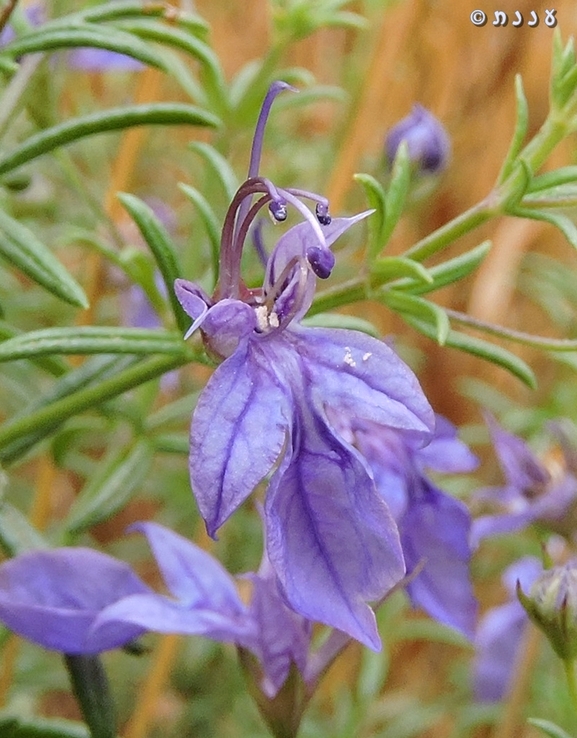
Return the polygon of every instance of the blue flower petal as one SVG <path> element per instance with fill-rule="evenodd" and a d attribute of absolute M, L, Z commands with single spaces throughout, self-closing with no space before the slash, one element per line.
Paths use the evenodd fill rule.
<path fill-rule="evenodd" d="M 44 647 L 71 654 L 83 654 L 96 653 L 121 646 L 142 634 L 143 628 L 133 624 L 119 622 L 100 637 L 89 641 L 88 634 L 91 626 L 101 610 L 111 604 L 136 594 L 151 592 L 128 566 L 104 554 L 85 548 L 64 548 L 47 551 L 33 551 L 6 562 L 0 566 L 0 619 L 11 629 L 20 635 Z"/>
<path fill-rule="evenodd" d="M 316 401 L 325 403 L 339 413 L 373 421 L 386 426 L 406 430 L 424 438 L 430 437 L 435 425 L 434 414 L 419 385 L 417 378 L 405 363 L 384 343 L 364 334 L 344 329 L 333 329 L 292 327 L 284 333 L 289 337 L 295 349 L 306 361 L 306 370 Z"/>
<path fill-rule="evenodd" d="M 476 620 L 477 606 L 469 576 L 469 568 L 471 553 L 469 542 L 471 520 L 468 510 L 464 504 L 437 489 L 423 477 L 417 481 L 418 492 L 413 489 L 409 497 L 409 504 L 400 524 L 402 546 L 409 572 L 420 563 L 424 563 L 422 571 L 407 585 L 407 590 L 414 605 L 421 607 L 437 620 L 462 632 L 465 636 L 472 638 Z"/>
<path fill-rule="evenodd" d="M 309 410 L 305 402 L 298 412 L 292 439 L 292 454 L 288 453 L 271 481 L 266 502 L 267 546 L 268 554 L 290 606 L 305 617 L 338 628 L 376 651 L 381 647 L 373 612 L 365 602 L 380 599 L 403 577 L 404 565 L 397 529 L 385 504 L 377 493 L 365 463 L 354 449 L 340 440 L 314 408 Z"/>
<path fill-rule="evenodd" d="M 131 526 L 130 530 L 142 532 L 146 537 L 169 590 L 174 597 L 180 600 L 183 606 L 213 609 L 232 616 L 244 614 L 246 609 L 238 595 L 234 580 L 222 565 L 212 556 L 182 536 L 159 524 L 152 522 L 142 522 Z"/>
<path fill-rule="evenodd" d="M 190 462 L 191 483 L 209 534 L 213 535 L 218 528 L 271 470 L 282 451 L 291 416 L 290 400 L 286 390 L 271 369 L 265 352 L 258 351 L 248 340 L 216 369 L 200 397 L 192 419 Z"/>

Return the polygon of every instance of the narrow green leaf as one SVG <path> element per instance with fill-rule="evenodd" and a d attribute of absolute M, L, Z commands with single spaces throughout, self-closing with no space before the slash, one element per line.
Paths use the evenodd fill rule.
<path fill-rule="evenodd" d="M 177 8 L 164 2 L 150 2 L 144 3 L 140 0 L 113 0 L 109 2 L 85 8 L 77 13 L 66 16 L 67 21 L 77 19 L 92 22 L 112 21 L 124 17 L 158 17 L 184 28 L 199 35 L 206 35 L 210 29 L 209 24 L 200 16 L 194 13 Z"/>
<path fill-rule="evenodd" d="M 7 556 L 13 557 L 30 550 L 48 548 L 48 544 L 41 535 L 29 522 L 22 512 L 3 499 L 0 503 L 0 546 Z"/>
<path fill-rule="evenodd" d="M 403 278 L 392 285 L 395 290 L 401 290 L 411 292 L 411 294 L 423 294 L 437 290 L 464 278 L 473 272 L 485 258 L 491 247 L 491 241 L 486 241 L 469 251 L 439 264 L 428 268 L 428 273 L 432 278 L 432 283 L 425 283 L 421 280 Z"/>
<path fill-rule="evenodd" d="M 385 195 L 385 222 L 382 229 L 381 236 L 382 240 L 381 249 L 384 248 L 388 241 L 401 216 L 409 190 L 411 178 L 411 165 L 407 143 L 403 140 L 397 151 L 393 165 L 390 183 Z"/>
<path fill-rule="evenodd" d="M 510 146 L 500 172 L 497 182 L 500 185 L 512 172 L 514 163 L 521 151 L 523 142 L 527 134 L 528 126 L 528 105 L 523 86 L 521 75 L 517 74 L 515 78 L 516 108 L 516 125 Z"/>
<path fill-rule="evenodd" d="M 213 275 L 214 275 L 214 285 L 218 281 L 219 271 L 220 247 L 220 224 L 212 208 L 207 200 L 198 190 L 183 183 L 179 183 L 179 188 L 187 197 L 197 207 L 207 232 L 210 244 L 210 251 Z"/>
<path fill-rule="evenodd" d="M 518 207 L 511 213 L 518 217 L 527 218 L 547 222 L 553 225 L 560 230 L 571 245 L 577 249 L 577 228 L 570 218 L 559 213 L 554 213 L 542 210 L 535 210 L 524 207 Z"/>
<path fill-rule="evenodd" d="M 89 480 L 72 505 L 65 523 L 65 529 L 68 536 L 75 537 L 94 525 L 106 520 L 125 506 L 147 477 L 152 460 L 152 451 L 150 443 L 146 440 L 139 440 L 130 450 L 113 451 L 110 458 L 100 465 L 96 475 Z"/>
<path fill-rule="evenodd" d="M 167 433 L 154 436 L 151 440 L 154 446 L 155 451 L 163 453 L 173 453 L 188 456 L 190 449 L 190 442 L 188 434 L 182 433 Z"/>
<path fill-rule="evenodd" d="M 434 327 L 436 340 L 441 345 L 445 345 L 450 329 L 450 325 L 449 320 L 444 310 L 440 307 L 422 298 L 393 290 L 383 290 L 379 296 L 381 301 L 388 305 L 392 309 L 400 314 L 404 317 L 407 315 L 416 317 L 418 319 L 426 321 Z"/>
<path fill-rule="evenodd" d="M 218 114 L 225 114 L 228 109 L 227 88 L 223 72 L 218 57 L 208 44 L 187 32 L 150 19 L 136 18 L 132 20 L 120 21 L 116 25 L 135 35 L 148 41 L 153 41 L 170 46 L 185 52 L 201 63 L 206 76 L 206 85 L 210 91 L 210 99 Z"/>
<path fill-rule="evenodd" d="M 573 738 L 565 730 L 550 721 L 536 718 L 528 718 L 527 722 L 531 725 L 541 730 L 544 734 L 550 738 Z"/>
<path fill-rule="evenodd" d="M 53 294 L 73 305 L 84 308 L 88 307 L 88 302 L 83 290 L 64 267 L 46 246 L 37 238 L 33 232 L 0 209 L 0 254 L 34 281 L 42 286 Z"/>
<path fill-rule="evenodd" d="M 237 176 L 227 160 L 212 146 L 203 142 L 193 142 L 189 144 L 189 148 L 200 156 L 210 167 L 212 171 L 222 185 L 225 195 L 227 201 L 231 201 L 239 185 Z"/>
<path fill-rule="evenodd" d="M 0 174 L 10 171 L 42 155 L 87 136 L 142 125 L 195 125 L 214 127 L 219 126 L 219 121 L 214 115 L 195 106 L 179 103 L 155 103 L 116 108 L 73 119 L 42 131 L 32 136 L 11 152 L 0 156 Z"/>
<path fill-rule="evenodd" d="M 536 377 L 528 365 L 516 355 L 501 347 L 481 339 L 470 336 L 454 330 L 450 330 L 445 341 L 446 346 L 464 351 L 502 367 L 518 378 L 533 390 L 536 386 Z M 436 335 L 433 325 L 406 313 L 402 316 L 405 321 L 429 338 L 436 340 Z"/>
<path fill-rule="evenodd" d="M 178 262 L 177 250 L 167 230 L 159 220 L 149 206 L 141 200 L 133 195 L 119 192 L 118 197 L 120 201 L 131 216 L 138 227 L 144 239 L 150 248 L 164 282 L 171 307 L 179 329 L 184 333 L 188 329 L 190 321 L 177 299 L 174 290 L 174 283 L 176 279 L 182 276 L 182 271 Z"/>
<path fill-rule="evenodd" d="M 79 368 L 70 371 L 59 379 L 50 390 L 24 407 L 21 413 L 12 418 L 11 422 L 16 423 L 20 420 L 78 391 L 96 384 L 118 373 L 136 362 L 136 356 L 99 356 L 88 358 Z M 7 444 L 0 452 L 0 461 L 4 464 L 12 463 L 20 458 L 35 445 L 52 433 L 56 431 L 63 421 L 58 421 L 53 424 L 46 424 L 37 428 L 33 428 L 13 442 Z"/>
<path fill-rule="evenodd" d="M 528 189 L 529 193 L 537 192 L 561 185 L 571 183 L 577 183 L 577 165 L 562 167 L 551 172 L 548 172 L 533 178 Z"/>
<path fill-rule="evenodd" d="M 90 47 L 103 49 L 127 55 L 153 67 L 165 69 L 163 58 L 133 35 L 111 27 L 104 29 L 94 25 L 84 24 L 79 26 L 64 27 L 52 29 L 45 27 L 34 33 L 30 33 L 20 37 L 3 47 L 2 54 L 17 58 L 26 54 L 44 52 L 76 47 Z"/>
<path fill-rule="evenodd" d="M 91 738 L 89 731 L 83 724 L 61 719 L 50 719 L 44 718 L 26 719 L 4 713 L 0 713 L 0 733 L 3 738 Z"/>
<path fill-rule="evenodd" d="M 81 326 L 77 327 L 60 327 L 44 329 L 21 334 L 0 344 L 0 362 L 52 354 L 69 354 L 73 355 L 92 354 L 161 354 L 182 355 L 185 350 L 185 345 L 180 334 L 158 329 L 127 328 L 121 327 Z"/>
<path fill-rule="evenodd" d="M 360 173 L 354 175 L 355 181 L 359 182 L 363 188 L 369 204 L 375 211 L 368 221 L 368 238 L 366 250 L 366 259 L 369 266 L 382 250 L 383 244 L 383 229 L 385 221 L 386 205 L 385 193 L 381 185 L 375 178 L 368 174 Z"/>
<path fill-rule="evenodd" d="M 371 273 L 379 278 L 379 281 L 389 281 L 403 277 L 409 277 L 421 283 L 431 286 L 434 282 L 433 277 L 428 269 L 421 264 L 405 257 L 384 257 L 375 260 L 371 266 Z"/>
<path fill-rule="evenodd" d="M 36 433 L 45 428 L 53 429 L 69 418 L 143 384 L 192 360 L 203 360 L 200 351 L 198 357 L 190 350 L 189 355 L 153 357 L 139 362 L 92 386 L 85 387 L 46 406 L 10 421 L 0 427 L 0 449 L 4 449 L 10 444 L 31 434 Z"/>
<path fill-rule="evenodd" d="M 66 373 L 69 369 L 68 364 L 60 358 L 52 357 L 40 357 L 31 359 L 35 365 L 54 376 L 59 377 Z M 15 337 L 21 335 L 21 331 L 9 325 L 4 321 L 0 319 L 0 341 L 4 341 Z"/>

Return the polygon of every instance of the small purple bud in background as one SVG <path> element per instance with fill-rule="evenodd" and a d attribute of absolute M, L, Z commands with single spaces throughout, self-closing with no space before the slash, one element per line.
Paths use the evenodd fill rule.
<path fill-rule="evenodd" d="M 71 68 L 87 72 L 128 71 L 138 71 L 144 69 L 145 65 L 130 56 L 105 49 L 86 47 L 81 47 L 70 52 L 69 59 L 69 64 Z"/>
<path fill-rule="evenodd" d="M 439 120 L 419 104 L 415 104 L 410 114 L 397 123 L 388 133 L 385 140 L 385 153 L 388 164 L 392 165 L 399 147 L 403 141 L 407 142 L 410 160 L 424 173 L 437 173 L 445 168 L 449 160 L 451 148 L 449 137 Z"/>

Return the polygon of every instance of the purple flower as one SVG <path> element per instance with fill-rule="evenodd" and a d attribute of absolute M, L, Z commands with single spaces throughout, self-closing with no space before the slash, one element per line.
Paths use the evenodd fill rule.
<path fill-rule="evenodd" d="M 430 435 L 434 416 L 413 373 L 386 344 L 354 331 L 305 328 L 298 323 L 312 302 L 317 277 L 328 278 L 335 262 L 330 247 L 339 236 L 369 213 L 331 220 L 325 198 L 293 188 L 280 188 L 257 174 L 264 123 L 274 97 L 288 85 L 275 83 L 266 97 L 253 146 L 249 177 L 234 197 L 223 226 L 219 283 L 213 299 L 192 283 L 178 279 L 174 288 L 182 306 L 194 320 L 188 335 L 201 327 L 207 350 L 221 361 L 198 401 L 191 425 L 190 468 L 192 487 L 211 536 L 263 480 L 269 480 L 264 509 L 268 557 L 289 605 L 305 618 L 334 626 L 376 650 L 380 645 L 374 615 L 367 602 L 379 600 L 405 573 L 397 528 L 362 456 L 341 436 L 327 417 L 327 409 L 372 421 L 380 426 L 406 430 L 424 440 Z M 277 221 L 286 219 L 289 204 L 305 219 L 281 236 L 267 261 L 263 289 L 248 290 L 240 278 L 241 253 L 248 228 L 265 205 Z M 303 198 L 316 203 L 314 215 L 302 202 Z"/>
<path fill-rule="evenodd" d="M 71 68 L 89 72 L 126 71 L 138 71 L 144 68 L 144 65 L 136 59 L 127 55 L 101 48 L 80 47 L 70 52 L 69 57 L 69 64 Z"/>
<path fill-rule="evenodd" d="M 240 599 L 233 579 L 209 554 L 177 534 L 158 524 L 147 522 L 132 526 L 146 535 L 170 595 L 161 595 L 148 588 L 128 566 L 107 555 L 85 548 L 66 548 L 26 553 L 0 565 L 0 618 L 10 629 L 44 647 L 70 654 L 92 654 L 124 645 L 147 631 L 200 635 L 217 640 L 232 642 L 249 650 L 256 656 L 262 667 L 262 691 L 268 698 L 273 698 L 285 681 L 292 664 L 304 675 L 310 643 L 311 624 L 289 609 L 281 598 L 273 572 L 264 560 L 258 573 L 248 575 L 252 582 L 252 598 L 248 607 Z"/>
<path fill-rule="evenodd" d="M 457 438 L 455 427 L 443 417 L 437 416 L 435 435 L 427 446 L 420 448 L 411 435 L 361 420 L 348 420 L 350 439 L 367 459 L 372 470 L 377 488 L 391 511 L 400 531 L 401 543 L 409 575 L 415 568 L 418 572 L 414 579 L 410 579 L 406 588 L 413 605 L 422 608 L 437 620 L 464 633 L 468 638 L 473 636 L 477 607 L 469 576 L 471 552 L 469 541 L 471 522 L 470 514 L 463 503 L 439 490 L 424 473 L 426 468 L 441 472 L 468 472 L 476 468 L 478 461 L 465 444 Z"/>
<path fill-rule="evenodd" d="M 450 154 L 450 141 L 444 128 L 437 118 L 421 105 L 415 104 L 410 114 L 399 122 L 388 132 L 385 142 L 386 157 L 390 165 L 394 161 L 397 151 L 402 142 L 406 141 L 410 160 L 416 164 L 422 172 L 435 173 L 446 167 Z"/>
<path fill-rule="evenodd" d="M 476 699 L 481 702 L 494 702 L 502 700 L 506 695 L 518 659 L 519 651 L 529 619 L 516 594 L 516 586 L 518 581 L 525 590 L 532 584 L 542 571 L 542 566 L 539 560 L 534 557 L 527 556 L 519 560 L 505 571 L 503 581 L 509 595 L 509 602 L 491 609 L 481 618 L 475 638 L 475 657 L 473 665 L 473 680 Z"/>
<path fill-rule="evenodd" d="M 577 467 L 574 458 L 575 454 L 558 425 L 553 427 L 561 445 L 561 456 L 558 461 L 551 456 L 547 466 L 537 458 L 522 439 L 506 431 L 489 415 L 487 421 L 496 453 L 505 479 L 503 486 L 480 490 L 477 496 L 478 500 L 497 509 L 498 513 L 479 517 L 473 522 L 472 539 L 475 546 L 486 536 L 508 533 L 520 530 L 535 522 L 542 523 L 554 531 L 569 536 L 575 524 L 569 514 L 577 502 Z"/>

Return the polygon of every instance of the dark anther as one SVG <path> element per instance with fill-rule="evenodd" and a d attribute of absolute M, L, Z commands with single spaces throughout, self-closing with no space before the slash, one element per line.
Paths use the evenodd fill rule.
<path fill-rule="evenodd" d="M 287 216 L 287 211 L 286 204 L 278 201 L 272 200 L 269 205 L 269 210 L 274 219 L 278 222 L 282 222 L 286 220 Z"/>
<path fill-rule="evenodd" d="M 311 247 L 307 250 L 306 255 L 307 259 L 313 271 L 319 278 L 324 279 L 329 278 L 335 263 L 335 258 L 332 252 L 327 248 L 323 249 L 318 247 Z"/>
<path fill-rule="evenodd" d="M 328 211 L 328 207 L 325 205 L 318 202 L 315 209 L 316 213 L 316 216 L 320 224 L 326 226 L 330 224 L 332 219 Z"/>

